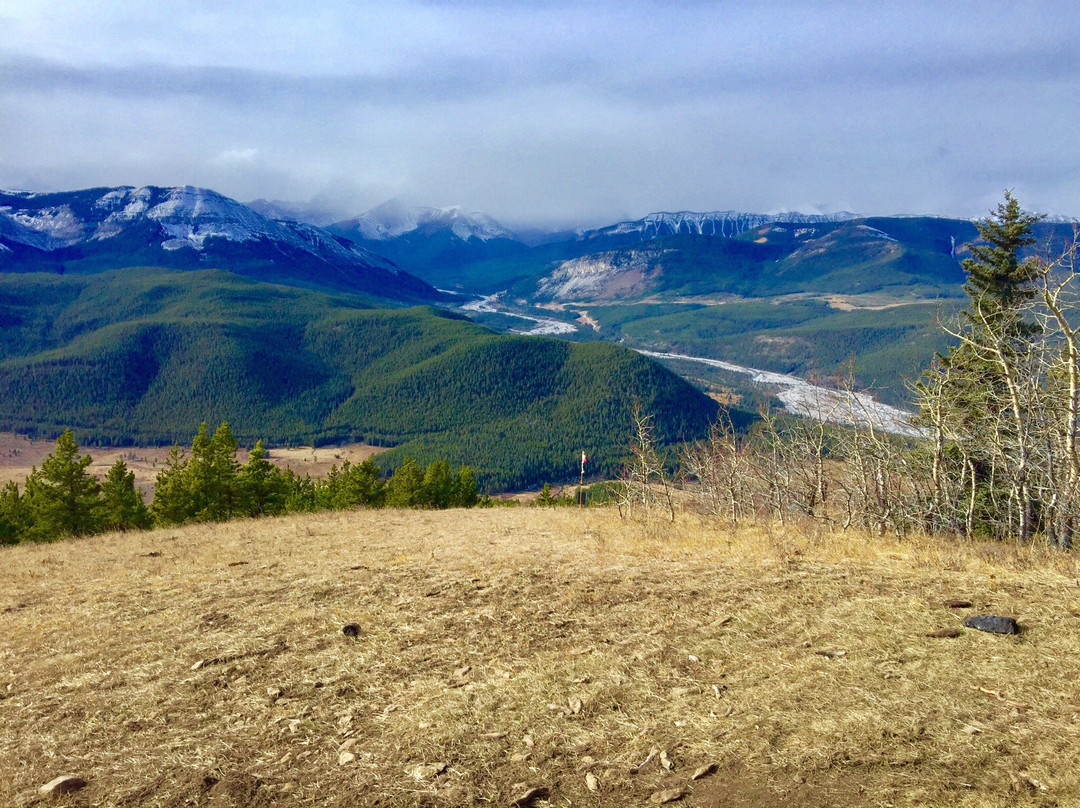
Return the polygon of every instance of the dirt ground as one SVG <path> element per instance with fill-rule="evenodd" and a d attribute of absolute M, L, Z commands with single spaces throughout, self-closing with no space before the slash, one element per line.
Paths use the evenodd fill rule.
<path fill-rule="evenodd" d="M 358 511 L 102 536 L 65 543 L 0 549 L 0 805 L 143 806 L 613 806 L 669 804 L 706 807 L 1078 805 L 1080 743 L 1080 566 L 1075 555 L 1012 547 L 825 534 L 772 527 L 723 527 L 680 515 L 675 524 L 626 524 L 610 509 L 543 509 L 520 507 L 444 512 Z M 962 629 L 962 618 L 976 612 L 1016 616 L 1024 630 L 1018 637 Z M 45 799 L 38 787 L 65 773 L 89 783 L 69 796 Z"/>
<path fill-rule="evenodd" d="M 278 466 L 291 468 L 300 475 L 309 474 L 314 478 L 321 478 L 328 473 L 332 465 L 341 465 L 344 459 L 356 464 L 376 454 L 382 449 L 362 444 L 352 444 L 342 446 L 279 448 L 270 448 L 268 458 Z M 170 452 L 170 447 L 84 447 L 80 453 L 92 455 L 93 461 L 89 471 L 101 479 L 118 459 L 123 459 L 129 469 L 134 472 L 136 483 L 145 493 L 152 491 L 156 476 L 164 464 Z M 0 486 L 9 481 L 15 481 L 21 485 L 33 467 L 40 467 L 42 461 L 55 449 L 55 441 L 33 440 L 21 435 L 0 432 Z M 246 462 L 250 446 L 237 452 L 238 462 Z"/>

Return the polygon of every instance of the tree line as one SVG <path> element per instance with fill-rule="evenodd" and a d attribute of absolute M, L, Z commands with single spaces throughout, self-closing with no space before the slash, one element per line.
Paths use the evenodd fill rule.
<path fill-rule="evenodd" d="M 88 470 L 93 458 L 80 452 L 72 431 L 66 430 L 40 468 L 33 468 L 22 488 L 10 481 L 0 491 L 0 544 L 48 540 L 106 532 L 295 513 L 363 507 L 428 508 L 473 507 L 481 502 L 472 470 L 464 465 L 453 471 L 445 460 L 435 460 L 423 468 L 409 457 L 387 478 L 372 459 L 356 464 L 334 465 L 325 478 L 315 480 L 272 464 L 262 440 L 256 443 L 243 464 L 237 460 L 238 444 L 226 421 L 210 435 L 204 422 L 196 432 L 189 452 L 174 444 L 162 470 L 157 474 L 152 502 L 147 505 L 123 459 L 118 459 L 100 482 Z"/>

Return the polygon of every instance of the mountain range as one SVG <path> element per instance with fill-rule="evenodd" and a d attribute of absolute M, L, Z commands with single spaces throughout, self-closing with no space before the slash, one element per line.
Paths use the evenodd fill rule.
<path fill-rule="evenodd" d="M 699 356 L 781 373 L 830 375 L 853 359 L 857 381 L 902 404 L 905 386 L 944 345 L 938 321 L 961 305 L 965 244 L 978 236 L 972 221 L 931 217 L 674 212 L 561 236 L 524 239 L 490 217 L 456 208 L 411 207 L 395 200 L 323 228 L 294 218 L 314 211 L 275 201 L 245 205 L 204 188 L 120 187 L 54 193 L 0 192 L 0 427 L 47 435 L 73 425 L 89 441 L 183 441 L 202 420 L 231 420 L 240 436 L 277 442 L 363 440 L 393 447 L 385 462 L 398 463 L 404 453 L 429 461 L 435 453 L 477 467 L 490 487 L 508 487 L 559 479 L 568 457 L 588 445 L 605 473 L 614 472 L 629 435 L 631 402 L 649 402 L 669 441 L 700 437 L 716 407 L 700 390 L 730 402 L 761 394 L 742 382 L 692 371 L 696 390 L 650 360 L 609 342 L 649 351 Z M 466 321 L 466 316 L 494 329 L 559 332 L 582 344 L 502 335 Z M 1049 221 L 1036 233 L 1042 243 L 1064 229 Z"/>
<path fill-rule="evenodd" d="M 179 269 L 220 268 L 256 279 L 328 290 L 347 291 L 399 302 L 426 302 L 444 299 L 437 290 L 382 256 L 310 224 L 288 219 L 271 219 L 242 204 L 210 190 L 187 186 L 171 188 L 145 187 L 102 188 L 60 193 L 0 192 L 0 271 L 92 272 L 127 266 L 158 266 Z"/>
<path fill-rule="evenodd" d="M 493 491 L 573 477 L 582 450 L 588 451 L 595 473 L 615 474 L 631 433 L 633 403 L 639 401 L 663 421 L 659 436 L 666 444 L 702 437 L 715 413 L 717 404 L 673 373 L 631 350 L 604 343 L 583 344 L 497 334 L 453 313 L 427 306 L 401 308 L 417 300 L 443 302 L 447 296 L 375 253 L 313 225 L 268 217 L 212 191 L 193 188 L 123 187 L 48 194 L 0 193 L 0 429 L 47 437 L 73 427 L 82 443 L 166 443 L 186 440 L 201 421 L 229 421 L 238 437 L 248 444 L 261 437 L 275 444 L 363 441 L 390 448 L 379 461 L 390 470 L 408 455 L 426 464 L 437 457 L 473 466 L 483 487 Z"/>

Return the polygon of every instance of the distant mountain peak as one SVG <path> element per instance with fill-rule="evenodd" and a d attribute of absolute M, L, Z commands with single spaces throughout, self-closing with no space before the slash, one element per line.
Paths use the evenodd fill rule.
<path fill-rule="evenodd" d="M 516 239 L 514 233 L 501 225 L 491 216 L 478 212 L 470 212 L 460 205 L 437 207 L 411 206 L 399 198 L 393 198 L 352 219 L 336 223 L 334 228 L 340 231 L 356 231 L 365 239 L 384 241 L 418 231 L 428 235 L 445 229 L 464 242 L 472 239 L 487 241 L 494 239 Z"/>

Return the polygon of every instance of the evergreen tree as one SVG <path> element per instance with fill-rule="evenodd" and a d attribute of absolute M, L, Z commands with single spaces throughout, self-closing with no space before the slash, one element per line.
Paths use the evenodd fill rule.
<path fill-rule="evenodd" d="M 223 421 L 212 437 L 208 437 L 207 427 L 204 421 L 193 438 L 191 456 L 184 474 L 190 499 L 191 517 L 201 521 L 220 521 L 228 519 L 242 511 L 238 486 L 239 465 L 236 459 L 237 443 L 227 423 Z"/>
<path fill-rule="evenodd" d="M 210 441 L 206 422 L 202 422 L 192 440 L 191 452 L 182 476 L 182 485 L 186 486 L 190 513 L 186 514 L 183 521 L 193 518 L 201 518 L 210 510 L 209 493 L 213 486 L 212 478 L 213 474 Z"/>
<path fill-rule="evenodd" d="M 92 533 L 98 528 L 99 483 L 87 470 L 93 459 L 88 455 L 80 455 L 78 446 L 71 431 L 66 429 L 57 441 L 54 452 L 44 460 L 40 470 L 34 469 L 27 481 L 27 491 L 30 495 L 29 504 L 30 517 L 33 524 L 31 531 L 36 538 L 49 539 L 64 536 L 80 536 Z"/>
<path fill-rule="evenodd" d="M 286 469 L 282 476 L 284 495 L 284 509 L 286 513 L 304 513 L 311 512 L 317 509 L 317 484 L 313 482 L 308 474 L 301 477 L 290 469 Z"/>
<path fill-rule="evenodd" d="M 411 457 L 406 457 L 401 465 L 388 481 L 386 488 L 386 504 L 391 507 L 400 508 L 410 508 L 421 504 L 425 474 Z"/>
<path fill-rule="evenodd" d="M 335 510 L 339 495 L 339 479 L 342 473 L 335 463 L 325 477 L 312 483 L 313 502 L 312 510 Z"/>
<path fill-rule="evenodd" d="M 472 469 L 466 465 L 461 465 L 454 480 L 453 496 L 450 505 L 454 507 L 472 508 L 479 503 L 479 494 Z"/>
<path fill-rule="evenodd" d="M 337 509 L 363 506 L 368 507 L 382 507 L 385 495 L 385 487 L 380 478 L 380 471 L 373 459 L 369 458 L 363 462 L 354 466 L 348 460 L 344 462 L 340 473 L 336 478 L 331 507 Z"/>
<path fill-rule="evenodd" d="M 991 216 L 975 224 L 982 242 L 967 245 L 972 255 L 961 262 L 967 278 L 964 288 L 971 302 L 971 309 L 965 313 L 966 319 L 980 328 L 1002 327 L 1008 330 L 1010 336 L 1023 336 L 1030 333 L 1031 326 L 1022 324 L 1018 312 L 1022 305 L 1034 296 L 1036 280 L 1041 270 L 1040 262 L 1034 258 L 1021 260 L 1021 251 L 1036 242 L 1031 229 L 1042 217 L 1022 211 L 1017 200 L 1006 190 L 1005 199 Z"/>
<path fill-rule="evenodd" d="M 101 486 L 101 527 L 105 530 L 145 529 L 150 524 L 150 513 L 143 501 L 142 495 L 135 484 L 133 472 L 129 471 L 122 459 L 118 459 L 108 472 Z"/>
<path fill-rule="evenodd" d="M 455 479 L 451 474 L 449 464 L 444 460 L 436 459 L 429 464 L 425 471 L 420 493 L 417 504 L 430 508 L 444 509 L 451 506 L 455 493 Z"/>
<path fill-rule="evenodd" d="M 917 388 L 923 423 L 931 429 L 934 441 L 933 472 L 937 500 L 942 498 L 947 480 L 958 477 L 966 490 L 962 515 L 937 515 L 945 524 L 962 522 L 966 534 L 985 532 L 999 536 L 1014 530 L 1025 541 L 1035 529 L 1037 502 L 1029 477 L 1034 447 L 1028 400 L 1037 386 L 1038 371 L 1031 368 L 1040 327 L 1025 318 L 1044 268 L 1036 258 L 1023 259 L 1022 250 L 1035 242 L 1031 230 L 1040 217 L 1024 212 L 1009 191 L 995 212 L 976 224 L 982 242 L 968 245 L 972 256 L 961 263 L 968 276 L 964 288 L 970 300 L 959 329 L 953 334 L 959 341 L 945 356 L 939 356 Z"/>
<path fill-rule="evenodd" d="M 0 545 L 17 543 L 28 531 L 28 517 L 23 499 L 15 482 L 9 481 L 0 490 Z"/>
<path fill-rule="evenodd" d="M 151 506 L 151 512 L 156 523 L 163 525 L 181 524 L 194 516 L 195 512 L 188 481 L 188 470 L 189 460 L 182 452 L 178 445 L 173 445 L 164 467 L 156 476 L 153 500 Z"/>
<path fill-rule="evenodd" d="M 248 461 L 239 471 L 238 487 L 244 510 L 249 516 L 259 516 L 279 514 L 285 511 L 288 492 L 288 484 L 284 476 L 267 458 L 268 453 L 261 439 L 250 452 Z"/>
<path fill-rule="evenodd" d="M 551 507 L 557 505 L 557 499 L 553 496 L 550 483 L 545 482 L 540 493 L 535 500 L 531 504 L 538 507 Z"/>
<path fill-rule="evenodd" d="M 210 442 L 210 487 L 207 493 L 207 509 L 205 517 L 201 514 L 199 518 L 207 518 L 215 521 L 226 520 L 243 512 L 239 494 L 239 477 L 240 465 L 236 458 L 238 444 L 227 422 L 223 421 L 216 430 Z"/>

